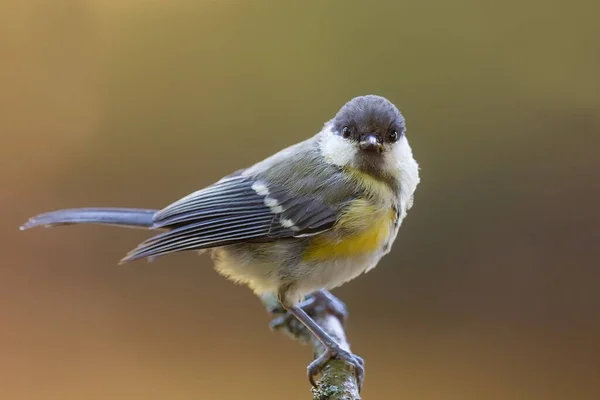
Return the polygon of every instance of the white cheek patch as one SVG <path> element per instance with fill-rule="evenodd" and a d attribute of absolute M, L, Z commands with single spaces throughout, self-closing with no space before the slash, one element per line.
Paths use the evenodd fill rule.
<path fill-rule="evenodd" d="M 394 144 L 391 152 L 386 160 L 386 167 L 394 169 L 399 176 L 401 190 L 400 199 L 404 209 L 404 212 L 412 206 L 413 199 L 413 195 L 420 181 L 419 172 L 419 167 L 413 156 L 412 150 L 405 136 Z"/>
<path fill-rule="evenodd" d="M 345 166 L 351 164 L 356 152 L 355 146 L 347 140 L 338 135 L 334 134 L 330 129 L 325 128 L 323 131 L 324 137 L 321 139 L 320 144 L 321 151 L 325 159 L 332 164 L 340 166 Z"/>

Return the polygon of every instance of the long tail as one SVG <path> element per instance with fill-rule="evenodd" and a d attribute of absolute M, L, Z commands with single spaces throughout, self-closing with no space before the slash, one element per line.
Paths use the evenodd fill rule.
<path fill-rule="evenodd" d="M 78 224 L 97 224 L 136 228 L 150 228 L 153 224 L 153 217 L 157 210 L 119 208 L 77 208 L 73 209 L 66 209 L 54 211 L 38 215 L 28 220 L 20 229 L 23 230 L 39 226 L 51 227 L 56 226 Z"/>

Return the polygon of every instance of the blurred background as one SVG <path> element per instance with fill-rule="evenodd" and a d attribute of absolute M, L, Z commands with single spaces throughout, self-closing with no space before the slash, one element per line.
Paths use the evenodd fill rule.
<path fill-rule="evenodd" d="M 189 253 L 118 266 L 116 261 L 148 235 L 143 232 L 102 227 L 77 227 L 19 232 L 17 227 L 32 215 L 53 209 L 82 206 L 160 207 L 314 133 L 351 97 L 372 92 L 385 96 L 398 105 L 407 118 L 409 139 L 422 170 L 422 183 L 391 255 L 374 271 L 334 291 L 351 309 L 348 332 L 354 350 L 367 360 L 365 399 L 600 399 L 599 240 L 600 27 L 594 2 L 529 0 L 493 2 L 473 1 L 277 2 L 273 1 L 7 0 L 0 3 L 0 204 L 2 208 L 0 282 L 0 396 L 4 399 L 305 399 L 311 398 L 305 369 L 312 351 L 267 328 L 268 314 L 248 289 L 230 283 L 213 272 L 208 258 Z"/>

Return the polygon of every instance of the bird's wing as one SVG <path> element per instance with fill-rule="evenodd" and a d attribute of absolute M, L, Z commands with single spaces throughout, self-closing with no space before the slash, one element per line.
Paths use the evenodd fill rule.
<path fill-rule="evenodd" d="M 261 242 L 287 238 L 313 235 L 330 229 L 336 221 L 336 211 L 321 202 L 317 197 L 297 194 L 284 187 L 271 183 L 256 177 L 245 176 L 239 173 L 228 177 L 206 188 L 191 194 L 170 205 L 155 214 L 153 228 L 165 228 L 170 230 L 150 238 L 128 254 L 122 261 L 127 261 L 187 250 L 198 250 L 245 242 Z"/>

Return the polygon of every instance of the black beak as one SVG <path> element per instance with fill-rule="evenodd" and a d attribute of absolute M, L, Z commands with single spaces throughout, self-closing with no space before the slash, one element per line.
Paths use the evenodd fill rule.
<path fill-rule="evenodd" d="M 383 146 L 378 135 L 374 133 L 369 133 L 361 136 L 359 146 L 361 150 L 379 152 L 383 151 Z"/>

